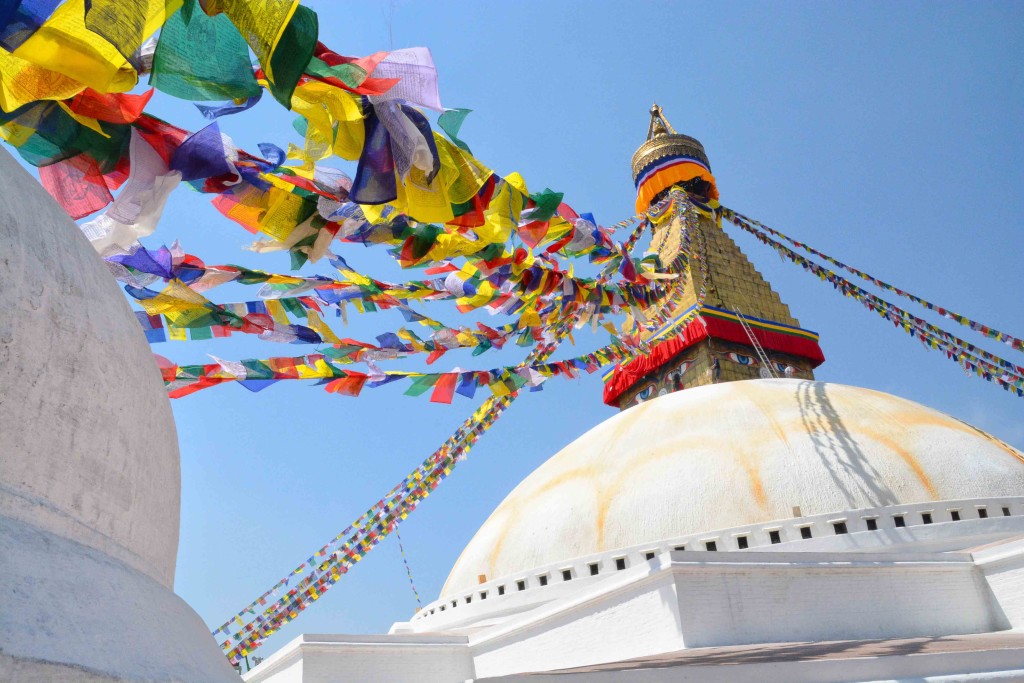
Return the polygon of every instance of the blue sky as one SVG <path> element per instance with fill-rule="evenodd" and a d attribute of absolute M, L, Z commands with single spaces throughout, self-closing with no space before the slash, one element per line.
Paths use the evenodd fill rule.
<path fill-rule="evenodd" d="M 633 213 L 630 156 L 646 134 L 648 108 L 657 100 L 677 129 L 700 139 L 707 150 L 725 204 L 925 298 L 1019 335 L 1024 334 L 1021 280 L 1024 136 L 1024 10 L 1019 3 L 734 3 L 727 6 L 673 2 L 345 3 L 308 2 L 319 13 L 321 40 L 342 54 L 361 55 L 391 48 L 428 45 L 438 66 L 444 106 L 472 108 L 462 134 L 480 159 L 502 174 L 520 170 L 533 190 L 548 186 L 563 192 L 569 204 L 610 224 Z M 475 403 L 459 399 L 449 407 L 403 396 L 395 384 L 352 398 L 332 396 L 308 384 L 283 382 L 257 395 L 235 387 L 217 387 L 174 402 L 182 454 L 182 525 L 176 588 L 212 627 L 240 609 L 358 516 L 433 449 L 470 413 Z M 1023 401 L 963 371 L 738 231 L 728 230 L 805 326 L 819 332 L 827 360 L 817 378 L 889 391 L 954 415 L 1024 449 Z M 487 515 L 524 476 L 571 440 L 614 413 L 600 402 L 601 381 L 596 375 L 574 382 L 556 381 L 518 401 L 457 470 L 400 529 L 423 601 L 435 598 L 458 554 Z M 382 632 L 416 608 L 394 539 L 388 539 L 300 619 L 272 638 L 259 654 L 267 655 L 301 632 Z M 151 247 L 177 239 L 208 263 L 235 263 L 285 272 L 288 259 L 241 251 L 253 237 L 219 215 L 204 197 L 182 188 L 173 196 Z M 244 148 L 295 141 L 290 115 L 267 97 L 254 110 L 222 120 L 222 129 Z M 164 343 L 154 350 L 180 362 L 304 353 L 306 349 L 232 338 L 208 343 Z M 354 317 L 342 335 L 366 339 L 402 324 L 397 312 Z M 157 94 L 155 113 L 193 130 L 205 123 L 191 106 Z M 341 249 L 354 265 L 397 279 L 398 271 L 374 251 L 355 246 Z M 439 365 L 483 368 L 516 361 L 514 352 L 462 358 L 451 353 Z M 252 289 L 226 287 L 212 293 L 221 302 L 255 296 Z M 580 339 L 587 351 L 604 340 Z M 326 264 L 303 271 L 330 273 Z"/>

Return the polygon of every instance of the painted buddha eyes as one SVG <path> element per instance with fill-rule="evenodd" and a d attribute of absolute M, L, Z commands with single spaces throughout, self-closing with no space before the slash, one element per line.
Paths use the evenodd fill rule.
<path fill-rule="evenodd" d="M 678 367 L 677 373 L 680 377 L 692 366 L 693 362 L 692 360 L 683 361 Z"/>
<path fill-rule="evenodd" d="M 731 361 L 744 366 L 754 366 L 758 364 L 753 357 L 733 352 L 729 352 L 727 355 Z"/>
<path fill-rule="evenodd" d="M 649 384 L 636 395 L 635 402 L 638 404 L 651 398 L 654 394 L 656 388 L 654 384 Z"/>

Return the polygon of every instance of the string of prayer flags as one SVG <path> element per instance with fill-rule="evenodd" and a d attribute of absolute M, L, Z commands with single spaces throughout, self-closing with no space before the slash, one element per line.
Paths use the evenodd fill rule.
<path fill-rule="evenodd" d="M 918 304 L 923 307 L 989 338 L 999 341 L 1018 351 L 1024 351 L 1024 340 L 983 324 L 979 323 L 946 308 L 932 303 L 918 296 L 889 284 L 882 280 L 863 272 L 761 223 L 722 206 L 722 216 L 733 223 L 744 222 L 750 226 L 754 226 L 789 243 L 806 252 L 838 267 L 882 289 L 893 292 Z"/>
<path fill-rule="evenodd" d="M 431 331 L 425 340 L 406 328 L 378 335 L 380 346 L 338 337 L 321 317 L 325 309 L 341 307 L 345 303 L 321 298 L 316 291 L 306 296 L 273 298 L 262 300 L 221 304 L 212 303 L 193 290 L 182 290 L 180 280 L 160 293 L 128 285 L 127 291 L 137 298 L 146 312 L 139 312 L 139 319 L 152 342 L 172 340 L 205 340 L 217 337 L 230 337 L 232 333 L 255 334 L 264 340 L 293 343 L 332 344 L 323 351 L 337 362 L 352 363 L 367 359 L 379 360 L 400 358 L 419 353 L 428 354 L 427 363 L 431 364 L 451 349 L 470 348 L 474 357 L 492 348 L 501 349 L 511 337 L 522 335 L 524 330 L 512 325 L 493 328 L 478 322 L 475 329 L 449 327 L 400 304 L 397 308 L 406 320 L 428 327 Z M 540 334 L 539 327 L 527 330 L 531 339 Z M 157 258 L 168 258 L 167 250 L 156 254 Z M 290 316 L 304 321 L 305 325 L 292 322 Z"/>
<path fill-rule="evenodd" d="M 382 540 L 388 536 L 466 457 L 480 436 L 488 430 L 520 394 L 513 392 L 501 398 L 490 397 L 436 450 L 365 513 L 268 590 L 212 632 L 214 636 L 228 636 L 221 644 L 231 662 L 238 662 L 319 598 Z M 531 352 L 527 362 L 542 362 L 555 351 L 569 327 L 552 330 L 551 338 Z"/>
<path fill-rule="evenodd" d="M 582 372 L 592 373 L 604 366 L 631 358 L 633 351 L 617 341 L 587 354 L 556 362 L 545 362 L 481 370 L 461 370 L 439 373 L 379 370 L 372 363 L 380 358 L 367 353 L 381 348 L 349 340 L 342 340 L 335 355 L 327 351 L 295 357 L 279 357 L 233 361 L 216 360 L 212 363 L 180 366 L 161 358 L 165 384 L 170 398 L 180 398 L 212 386 L 229 382 L 243 383 L 249 380 L 322 380 L 326 392 L 358 397 L 364 386 L 379 387 L 397 380 L 410 381 L 404 395 L 415 397 L 431 392 L 430 402 L 450 404 L 456 392 L 472 398 L 478 388 L 488 388 L 498 397 L 517 391 L 523 387 L 539 387 L 550 377 L 576 378 Z M 338 363 L 350 363 L 358 360 L 371 363 L 371 374 L 339 368 Z M 154 323 L 153 316 L 140 316 L 140 322 L 147 328 L 147 336 L 159 337 L 164 330 Z"/>
<path fill-rule="evenodd" d="M 730 221 L 776 251 L 785 258 L 830 284 L 845 297 L 853 298 L 869 310 L 890 321 L 929 348 L 943 351 L 947 358 L 958 364 L 966 371 L 998 385 L 1020 397 L 1024 397 L 1024 368 L 971 344 L 932 324 L 859 287 L 840 275 L 796 253 L 733 212 L 722 214 Z"/>

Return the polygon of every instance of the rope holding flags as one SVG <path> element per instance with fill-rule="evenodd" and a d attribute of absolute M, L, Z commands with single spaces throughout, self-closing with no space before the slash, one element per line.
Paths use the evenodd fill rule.
<path fill-rule="evenodd" d="M 230 661 L 235 664 L 260 645 L 267 638 L 293 619 L 334 585 L 344 573 L 397 527 L 398 522 L 408 516 L 452 471 L 458 463 L 466 458 L 472 446 L 520 394 L 517 390 L 499 398 L 495 396 L 488 398 L 473 415 L 462 424 L 445 443 L 363 515 L 266 592 L 212 632 L 216 638 L 220 633 L 229 637 L 221 643 Z M 554 331 L 550 340 L 539 346 L 530 355 L 528 362 L 539 362 L 549 358 L 570 329 L 567 325 Z M 298 575 L 302 577 L 288 590 L 289 585 Z"/>
<path fill-rule="evenodd" d="M 735 225 L 752 235 L 762 243 L 773 248 L 784 258 L 829 283 L 845 297 L 853 298 L 869 309 L 923 343 L 926 348 L 942 350 L 947 358 L 961 366 L 966 372 L 996 384 L 1019 397 L 1024 397 L 1024 368 L 968 342 L 930 323 L 859 287 L 840 275 L 798 254 L 770 236 L 767 231 L 761 230 L 750 221 L 730 210 L 723 208 L 722 215 Z"/>
<path fill-rule="evenodd" d="M 409 580 L 410 586 L 418 606 L 418 609 L 422 607 L 422 602 L 419 594 L 416 588 L 410 564 L 406 555 L 400 534 L 397 525 L 394 531 L 404 566 Z"/>
<path fill-rule="evenodd" d="M 393 531 L 468 454 L 470 448 L 520 394 L 520 387 L 508 387 L 506 392 L 494 392 L 462 426 L 436 451 L 364 514 L 285 577 L 215 630 L 214 637 L 227 636 L 222 645 L 233 664 L 258 647 L 261 643 L 317 600 L 368 552 Z M 529 355 L 523 365 L 541 367 L 579 320 L 583 312 L 578 311 L 548 328 L 542 340 Z M 677 195 L 672 203 L 683 235 L 683 241 L 689 250 L 691 232 L 696 233 L 699 248 L 703 254 L 703 245 L 699 230 L 691 230 L 694 213 L 692 206 L 683 195 Z M 702 268 L 701 300 L 705 294 L 706 269 Z M 686 264 L 685 259 L 676 259 L 674 267 Z"/>
<path fill-rule="evenodd" d="M 903 290 L 840 261 L 757 221 L 725 207 L 721 207 L 721 217 L 743 227 L 754 227 L 781 239 L 806 252 L 838 267 L 882 289 L 892 292 L 944 317 L 987 337 L 1001 342 L 1018 351 L 1024 351 L 1024 340 L 970 319 L 949 309 L 932 303 L 918 296 Z"/>

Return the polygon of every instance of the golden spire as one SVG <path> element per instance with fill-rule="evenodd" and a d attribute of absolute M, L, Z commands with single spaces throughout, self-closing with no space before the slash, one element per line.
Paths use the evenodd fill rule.
<path fill-rule="evenodd" d="M 666 118 L 660 105 L 655 103 L 650 110 L 650 122 L 646 139 L 633 155 L 632 164 L 633 178 L 635 183 L 643 170 L 653 163 L 667 157 L 676 156 L 688 157 L 697 160 L 710 170 L 710 166 L 705 151 L 701 143 L 693 137 L 678 133 Z"/>
<path fill-rule="evenodd" d="M 615 369 L 605 386 L 605 403 L 624 409 L 658 395 L 700 385 L 783 375 L 813 380 L 813 369 L 823 360 L 816 334 L 802 329 L 790 309 L 723 230 L 713 214 L 703 212 L 686 218 L 673 214 L 665 216 L 653 226 L 649 251 L 656 253 L 663 264 L 671 263 L 683 248 L 683 227 L 698 248 L 692 249 L 682 274 L 683 290 L 665 315 L 677 321 L 699 307 L 700 320 L 665 337 L 656 329 L 638 330 L 654 350 L 643 363 L 631 362 Z M 718 200 L 717 190 L 703 146 L 698 140 L 676 132 L 657 103 L 651 106 L 647 137 L 634 154 L 632 168 L 637 191 L 637 209 L 642 211 L 677 186 L 703 199 Z M 633 321 L 627 318 L 625 330 L 634 330 Z"/>
<path fill-rule="evenodd" d="M 664 115 L 660 106 L 655 102 L 650 109 L 651 120 L 646 140 L 652 140 L 653 138 L 671 134 L 676 134 L 675 130 Z"/>

